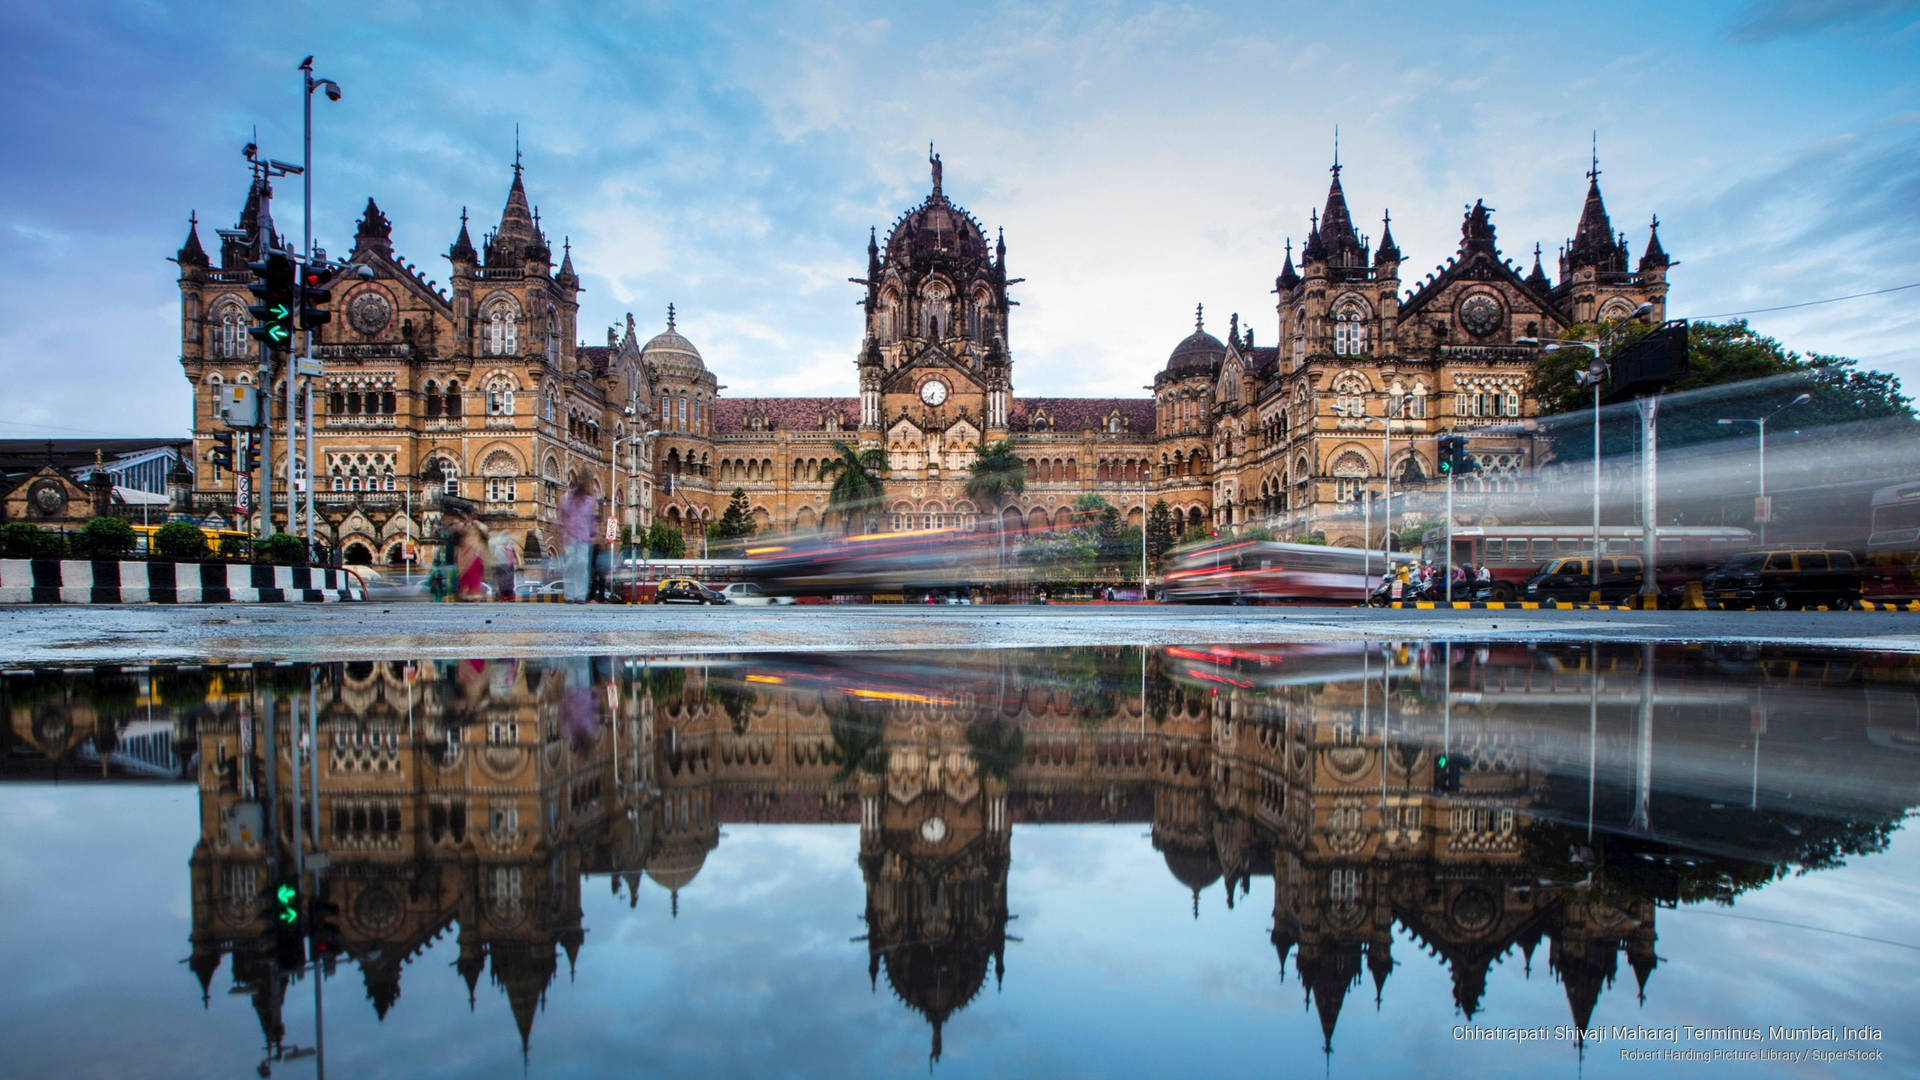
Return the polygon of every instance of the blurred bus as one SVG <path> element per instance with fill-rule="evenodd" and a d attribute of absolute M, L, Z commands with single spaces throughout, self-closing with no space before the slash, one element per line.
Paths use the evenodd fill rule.
<path fill-rule="evenodd" d="M 937 528 L 836 537 L 811 537 L 774 540 L 748 547 L 748 576 L 770 594 L 782 596 L 833 596 L 884 595 L 959 590 L 1004 583 L 1009 578 L 1000 554 L 998 535 L 992 531 Z"/>
<path fill-rule="evenodd" d="M 1229 541 L 1180 550 L 1170 555 L 1161 598 L 1170 602 L 1205 603 L 1266 603 L 1296 601 L 1324 601 L 1365 604 L 1372 580 L 1376 582 L 1388 563 L 1380 552 L 1355 548 L 1259 541 Z M 1411 554 L 1394 553 L 1394 564 L 1411 563 Z"/>
<path fill-rule="evenodd" d="M 1452 529 L 1453 565 L 1472 567 L 1487 566 L 1494 580 L 1491 599 L 1510 602 L 1520 597 L 1520 584 L 1547 564 L 1561 557 L 1592 557 L 1595 533 L 1590 523 L 1558 525 L 1463 526 Z M 1752 545 L 1752 533 L 1742 528 L 1697 526 L 1669 526 L 1656 529 L 1657 572 L 1662 590 L 1679 585 L 1690 576 L 1696 578 Z M 1643 529 L 1638 526 L 1602 526 L 1599 532 L 1604 556 L 1634 557 L 1643 554 Z M 1446 528 L 1436 526 L 1423 535 L 1421 559 L 1437 567 L 1446 564 Z"/>
<path fill-rule="evenodd" d="M 1920 599 L 1920 481 L 1879 488 L 1872 494 L 1862 593 L 1866 599 L 1889 600 Z"/>
<path fill-rule="evenodd" d="M 210 553 L 221 553 L 223 544 L 234 545 L 238 553 L 244 555 L 250 553 L 253 538 L 248 533 L 234 530 L 199 527 L 200 531 L 205 539 Z M 163 526 L 158 524 L 133 524 L 132 528 L 135 538 L 134 553 L 145 556 L 153 550 L 153 538 Z"/>

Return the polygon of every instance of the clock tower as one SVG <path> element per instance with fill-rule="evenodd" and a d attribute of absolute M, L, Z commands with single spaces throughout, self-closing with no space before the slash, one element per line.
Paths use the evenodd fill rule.
<path fill-rule="evenodd" d="M 886 447 L 891 481 L 935 481 L 963 475 L 982 442 L 1005 437 L 1011 405 L 1011 364 L 1007 346 L 1008 285 L 1003 236 L 990 245 L 979 222 L 944 195 L 942 161 L 930 149 L 931 191 L 924 201 L 895 220 L 883 248 L 876 235 L 869 240 L 867 275 L 854 281 L 866 288 L 864 341 L 860 357 L 860 441 Z"/>

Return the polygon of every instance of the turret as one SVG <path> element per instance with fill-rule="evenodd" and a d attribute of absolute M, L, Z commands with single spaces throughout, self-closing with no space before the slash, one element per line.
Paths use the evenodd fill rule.
<path fill-rule="evenodd" d="M 203 270 L 209 267 L 210 261 L 197 234 L 197 214 L 190 213 L 190 223 L 189 234 L 173 260 L 181 267 L 183 272 L 196 269 Z"/>

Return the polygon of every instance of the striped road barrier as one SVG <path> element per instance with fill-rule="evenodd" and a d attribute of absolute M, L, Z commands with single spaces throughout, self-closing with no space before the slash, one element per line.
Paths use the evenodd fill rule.
<path fill-rule="evenodd" d="M 339 602 L 365 600 L 364 586 L 356 574 L 341 569 L 247 564 L 104 560 L 0 560 L 0 603 L 66 604 Z"/>

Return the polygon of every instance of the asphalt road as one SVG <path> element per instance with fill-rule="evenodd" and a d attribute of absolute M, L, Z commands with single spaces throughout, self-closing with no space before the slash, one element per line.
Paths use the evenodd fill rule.
<path fill-rule="evenodd" d="M 362 603 L 337 605 L 11 606 L 0 608 L 0 666 L 60 664 L 530 656 L 842 649 L 1435 639 L 1565 641 L 1722 641 L 1789 642 L 1920 652 L 1920 612 L 1708 612 L 1417 610 L 1309 607 L 1230 608 L 1146 605 L 925 607 L 892 605 L 693 608 L 689 607 L 497 604 Z"/>

